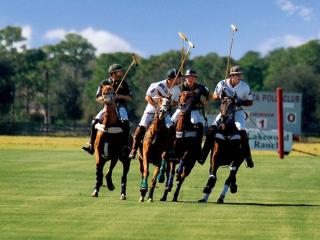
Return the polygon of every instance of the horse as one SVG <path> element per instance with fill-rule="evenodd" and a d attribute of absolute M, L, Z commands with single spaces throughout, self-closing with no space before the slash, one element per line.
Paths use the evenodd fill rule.
<path fill-rule="evenodd" d="M 223 189 L 216 203 L 223 203 L 227 192 L 229 188 L 231 193 L 237 193 L 236 175 L 238 170 L 240 166 L 244 160 L 244 156 L 243 152 L 241 148 L 241 138 L 239 130 L 236 126 L 235 119 L 236 106 L 234 97 L 223 97 L 221 104 L 220 109 L 221 116 L 220 123 L 215 134 L 215 142 L 213 148 L 213 152 L 211 156 L 209 175 L 206 186 L 203 188 L 204 197 L 198 201 L 201 202 L 207 202 L 210 195 L 214 187 L 217 180 L 217 171 L 220 166 L 228 165 L 230 168 L 230 172 L 228 177 L 225 182 Z"/>
<path fill-rule="evenodd" d="M 112 86 L 106 85 L 102 89 L 102 95 L 104 99 L 104 112 L 102 116 L 102 121 L 96 125 L 97 133 L 96 139 L 94 145 L 95 150 L 94 155 L 96 162 L 96 182 L 95 187 L 91 195 L 93 197 L 98 197 L 99 190 L 103 183 L 103 170 L 105 163 L 109 160 L 111 160 L 107 174 L 105 175 L 106 187 L 112 192 L 115 188 L 115 187 L 112 181 L 112 172 L 117 163 L 118 159 L 122 162 L 123 168 L 123 172 L 121 180 L 121 185 L 120 200 L 126 200 L 126 192 L 127 176 L 130 166 L 130 159 L 128 158 L 129 148 L 126 143 L 125 136 L 118 116 L 114 90 Z"/>
<path fill-rule="evenodd" d="M 179 99 L 179 108 L 180 110 L 178 114 L 175 128 L 176 132 L 176 138 L 174 142 L 174 150 L 176 158 L 169 162 L 169 173 L 167 177 L 166 186 L 164 193 L 160 201 L 166 201 L 168 193 L 170 192 L 173 186 L 173 180 L 175 173 L 175 167 L 178 162 L 180 163 L 177 171 L 177 175 L 176 179 L 178 183 L 176 190 L 174 194 L 173 201 L 177 201 L 181 187 L 185 179 L 191 172 L 195 164 L 197 156 L 197 140 L 196 142 L 197 133 L 196 129 L 194 125 L 191 121 L 191 107 L 193 99 L 193 92 L 185 91 L 180 94 Z"/>
<path fill-rule="evenodd" d="M 155 166 L 153 176 L 150 183 L 150 188 L 149 193 L 147 199 L 148 202 L 153 202 L 153 195 L 157 180 L 162 160 L 165 155 L 165 151 L 167 150 L 168 144 L 167 137 L 168 139 L 168 131 L 165 122 L 165 118 L 168 112 L 170 105 L 170 97 L 159 97 L 157 101 L 157 105 L 153 120 L 151 124 L 148 128 L 144 137 L 143 144 L 139 148 L 139 156 L 140 170 L 142 177 L 140 188 L 141 195 L 139 201 L 144 203 L 144 199 L 148 191 L 148 187 L 149 165 L 151 163 Z"/>

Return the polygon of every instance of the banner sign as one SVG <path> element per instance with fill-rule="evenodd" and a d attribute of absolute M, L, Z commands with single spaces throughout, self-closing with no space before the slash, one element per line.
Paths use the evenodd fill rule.
<path fill-rule="evenodd" d="M 277 129 L 277 98 L 275 92 L 253 92 L 253 106 L 247 107 L 243 107 L 250 117 L 259 128 L 266 130 Z M 284 130 L 291 132 L 296 135 L 301 135 L 301 119 L 302 97 L 302 93 L 289 93 L 283 92 L 283 112 L 284 126 Z M 246 121 L 246 128 L 255 128 L 254 124 L 248 119 Z"/>
<path fill-rule="evenodd" d="M 263 135 L 259 130 L 255 129 L 247 129 L 247 131 L 249 138 L 250 149 L 263 150 L 267 150 L 278 151 L 278 131 L 276 130 L 263 130 Z M 292 137 L 292 133 L 290 132 L 285 131 L 284 134 L 284 152 L 288 152 L 289 153 L 292 149 L 292 142 L 293 144 Z"/>

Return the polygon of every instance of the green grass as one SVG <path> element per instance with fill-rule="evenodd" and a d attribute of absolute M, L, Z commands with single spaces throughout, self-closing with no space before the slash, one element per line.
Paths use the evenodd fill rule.
<path fill-rule="evenodd" d="M 96 199 L 89 197 L 95 182 L 95 163 L 93 158 L 78 150 L 71 144 L 49 150 L 51 147 L 26 147 L 19 144 L 8 149 L 5 144 L 1 144 L 0 152 L 0 239 L 144 239 L 291 239 L 320 239 L 319 225 L 320 221 L 320 158 L 296 154 L 291 154 L 283 160 L 278 160 L 275 154 L 254 153 L 255 169 L 241 168 L 238 174 L 238 193 L 226 195 L 226 205 L 215 204 L 228 172 L 228 168 L 222 168 L 218 173 L 218 182 L 208 204 L 200 204 L 196 201 L 202 197 L 202 189 L 208 176 L 208 162 L 203 166 L 197 165 L 191 175 L 183 185 L 179 203 L 158 201 L 163 191 L 163 185 L 159 185 L 155 193 L 155 203 L 139 203 L 139 169 L 137 161 L 133 161 L 128 178 L 127 201 L 119 201 L 119 187 L 122 168 L 121 164 L 117 165 L 114 174 L 115 191 L 111 192 L 104 188 L 100 191 L 100 196 Z M 74 143 L 72 138 L 69 142 Z"/>

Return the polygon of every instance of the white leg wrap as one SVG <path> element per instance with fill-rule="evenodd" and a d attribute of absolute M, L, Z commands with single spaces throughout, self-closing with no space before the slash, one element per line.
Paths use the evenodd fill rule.
<path fill-rule="evenodd" d="M 223 191 L 221 192 L 221 196 L 223 196 L 223 199 L 228 191 L 229 187 L 229 186 L 225 184 L 223 188 Z"/>

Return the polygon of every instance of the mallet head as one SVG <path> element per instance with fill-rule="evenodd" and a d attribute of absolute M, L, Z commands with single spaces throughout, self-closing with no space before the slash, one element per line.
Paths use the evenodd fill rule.
<path fill-rule="evenodd" d="M 178 32 L 179 37 L 183 40 L 187 42 L 190 47 L 190 48 L 194 48 L 195 47 L 193 43 L 187 39 L 187 38 L 182 32 Z"/>
<path fill-rule="evenodd" d="M 134 53 L 132 56 L 134 64 L 137 66 L 138 66 L 139 62 L 137 57 Z"/>
<path fill-rule="evenodd" d="M 231 28 L 233 32 L 237 32 L 238 30 L 237 26 L 233 24 L 231 24 Z"/>

